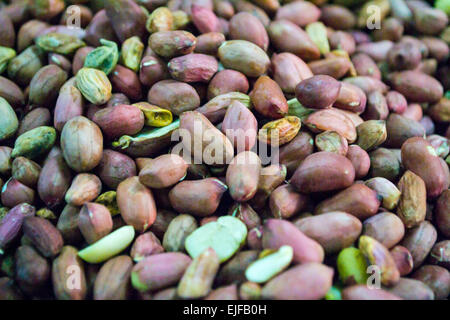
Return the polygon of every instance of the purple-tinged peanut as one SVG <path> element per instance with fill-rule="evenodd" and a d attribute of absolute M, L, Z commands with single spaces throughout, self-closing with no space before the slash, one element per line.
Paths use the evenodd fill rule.
<path fill-rule="evenodd" d="M 349 144 L 355 141 L 357 137 L 356 127 L 350 118 L 336 109 L 323 109 L 315 112 L 306 117 L 302 122 L 312 131 L 316 133 L 327 131 L 334 131 L 336 132 L 348 140 Z"/>
<path fill-rule="evenodd" d="M 351 29 L 355 26 L 356 22 L 356 18 L 353 12 L 349 9 L 343 6 L 331 4 L 322 7 L 321 10 L 320 20 L 324 22 L 328 26 L 334 29 L 338 29 L 342 30 Z"/>
<path fill-rule="evenodd" d="M 355 68 L 358 75 L 361 76 L 367 76 L 372 77 L 376 79 L 381 80 L 381 72 L 379 68 L 373 59 L 368 55 L 364 53 L 356 53 L 356 54 L 352 56 L 352 62 Z"/>
<path fill-rule="evenodd" d="M 262 298 L 266 299 L 285 300 L 315 300 L 322 299 L 331 287 L 334 270 L 320 263 L 311 262 L 313 263 L 305 263 L 294 267 L 282 273 L 271 280 L 262 288 Z M 315 288 L 312 290 L 306 290 L 306 288 Z"/>
<path fill-rule="evenodd" d="M 93 120 L 102 130 L 102 131 L 108 138 L 113 139 L 125 135 L 132 135 L 138 133 L 144 127 L 144 115 L 140 109 L 131 105 L 116 105 L 118 106 L 103 108 L 95 113 Z"/>
<path fill-rule="evenodd" d="M 305 235 L 321 244 L 327 254 L 336 253 L 343 249 L 352 245 L 357 239 L 361 233 L 362 229 L 362 224 L 358 219 L 351 215 L 344 212 L 335 211 L 337 212 L 330 212 L 316 216 L 303 218 L 298 220 L 294 223 L 299 230 L 302 231 Z"/>
<path fill-rule="evenodd" d="M 403 71 L 398 73 L 393 74 L 391 81 L 394 89 L 404 95 L 409 101 L 418 102 L 426 102 L 430 103 L 437 102 L 443 95 L 443 86 L 434 78 L 421 72 L 413 71 Z"/>
<path fill-rule="evenodd" d="M 428 265 L 424 265 L 412 274 L 412 277 L 417 280 L 422 281 L 426 285 L 432 289 L 434 293 L 437 300 L 444 299 L 449 296 L 450 290 L 450 275 L 449 271 L 444 268 L 437 266 Z"/>
<path fill-rule="evenodd" d="M 64 126 L 67 121 L 75 117 L 83 115 L 84 107 L 84 101 L 81 93 L 76 87 L 73 82 L 68 81 L 64 84 L 59 93 L 54 111 L 54 119 L 53 123 L 55 128 L 61 132 Z"/>
<path fill-rule="evenodd" d="M 320 10 L 317 6 L 312 3 L 308 2 L 299 2 L 295 1 L 286 4 L 280 7 L 277 11 L 275 16 L 275 20 L 288 20 L 297 25 L 301 27 L 304 27 L 313 22 L 316 22 L 319 18 L 321 14 Z"/>
<path fill-rule="evenodd" d="M 321 214 L 333 211 L 342 211 L 353 215 L 361 220 L 364 220 L 376 214 L 380 205 L 380 201 L 376 192 L 365 185 L 356 183 L 328 199 L 324 200 L 317 205 L 315 209 L 315 214 Z"/>
<path fill-rule="evenodd" d="M 248 80 L 245 75 L 238 71 L 233 70 L 229 69 L 225 69 L 215 74 L 209 83 L 208 88 L 207 96 L 209 101 L 215 97 L 226 93 L 235 92 L 240 92 L 245 94 L 248 92 L 249 86 Z"/>
<path fill-rule="evenodd" d="M 419 48 L 411 42 L 399 42 L 393 46 L 387 55 L 386 60 L 389 66 L 389 70 L 413 70 L 418 66 L 421 61 L 422 56 Z"/>
<path fill-rule="evenodd" d="M 383 289 L 374 290 L 365 285 L 356 285 L 345 288 L 342 292 L 342 296 L 343 300 L 403 300 L 403 299 L 390 292 Z"/>
<path fill-rule="evenodd" d="M 152 191 L 139 182 L 139 177 L 135 176 L 136 177 L 131 177 L 121 182 L 117 188 L 117 203 L 122 217 L 126 223 L 131 225 L 139 232 L 144 232 L 153 224 L 156 218 L 156 206 Z"/>
<path fill-rule="evenodd" d="M 208 55 L 196 53 L 189 54 L 171 59 L 168 64 L 168 69 L 170 74 L 173 79 L 184 82 L 208 82 L 218 70 L 218 64 L 217 60 L 213 57 Z"/>
<path fill-rule="evenodd" d="M 333 78 L 325 75 L 318 75 L 304 80 L 298 84 L 295 90 L 296 96 L 299 102 L 303 105 L 308 108 L 321 109 L 326 108 L 332 105 L 336 100 L 339 94 L 340 87 L 341 87 L 340 83 Z"/>
<path fill-rule="evenodd" d="M 197 39 L 197 44 L 195 49 L 194 52 L 197 53 L 205 54 L 215 56 L 217 55 L 218 48 L 226 41 L 224 34 L 220 32 L 208 32 L 210 33 L 205 33 L 198 36 Z M 223 3 L 223 1 L 219 2 Z"/>
<path fill-rule="evenodd" d="M 353 77 L 345 78 L 343 81 L 354 85 L 358 87 L 363 90 L 366 95 L 367 95 L 373 91 L 380 91 L 384 93 L 388 91 L 388 86 L 385 84 L 380 80 L 370 76 L 355 76 L 357 77 Z"/>
<path fill-rule="evenodd" d="M 59 300 L 85 300 L 87 293 L 87 288 L 86 277 L 83 262 L 78 256 L 78 251 L 75 247 L 69 246 L 64 246 L 61 251 L 60 255 L 53 260 L 52 269 L 52 279 L 53 289 L 55 296 Z M 72 286 L 73 283 L 70 280 L 73 270 L 79 271 L 79 278 L 77 279 L 79 286 Z"/>
<path fill-rule="evenodd" d="M 228 186 L 231 197 L 236 201 L 243 202 L 250 200 L 256 194 L 261 168 L 261 161 L 257 154 L 250 151 L 243 151 L 245 152 L 238 153 L 229 164 L 226 175 L 226 182 Z"/>
<path fill-rule="evenodd" d="M 303 60 L 307 61 L 319 59 L 320 53 L 319 49 L 306 32 L 300 27 L 288 20 L 276 20 L 271 23 L 268 29 L 268 31 L 271 42 L 278 51 L 283 52 L 289 52 L 298 56 Z"/>
<path fill-rule="evenodd" d="M 50 266 L 48 261 L 43 257 L 32 247 L 27 245 L 23 245 L 18 248 L 15 253 L 16 274 L 15 278 L 19 286 L 25 293 L 30 294 L 36 293 L 46 285 L 50 277 Z"/>
<path fill-rule="evenodd" d="M 120 255 L 122 256 L 115 257 L 107 261 L 100 269 L 96 277 L 93 290 L 93 296 L 94 300 L 124 300 L 128 299 L 131 293 L 131 284 L 130 277 L 133 266 L 133 263 L 130 257 L 126 255 Z"/>
<path fill-rule="evenodd" d="M 169 193 L 170 203 L 175 210 L 181 213 L 186 213 L 202 217 L 208 216 L 213 214 L 219 206 L 221 198 L 228 188 L 223 182 L 216 178 L 208 178 L 200 180 L 184 181 L 177 184 Z"/>
<path fill-rule="evenodd" d="M 351 62 L 349 59 L 342 57 L 329 57 L 327 58 L 313 61 L 308 63 L 309 68 L 310 68 L 314 75 L 318 76 L 323 75 L 331 77 L 335 79 L 339 79 L 345 76 L 349 71 L 351 67 Z"/>
<path fill-rule="evenodd" d="M 391 255 L 393 258 L 396 264 L 398 271 L 399 269 L 400 276 L 404 276 L 409 274 L 413 269 L 413 259 L 411 254 L 408 249 L 400 245 L 397 245 L 390 250 Z"/>
<path fill-rule="evenodd" d="M 23 225 L 23 229 L 24 233 L 31 241 L 33 245 L 43 256 L 48 258 L 56 256 L 61 250 L 63 246 L 63 240 L 62 236 L 60 232 L 52 223 L 45 219 L 38 217 L 27 217 L 24 221 Z"/>
<path fill-rule="evenodd" d="M 280 148 L 279 155 L 279 159 L 280 163 L 286 166 L 289 176 L 291 176 L 303 160 L 308 156 L 313 153 L 314 143 L 313 136 L 309 133 L 305 131 L 300 131 L 295 138 L 288 143 L 284 145 Z"/>
<path fill-rule="evenodd" d="M 11 208 L 22 203 L 34 204 L 35 195 L 35 191 L 29 187 L 23 184 L 15 179 L 11 178 L 5 182 L 2 188 L 1 193 L 1 201 L 4 206 Z"/>
<path fill-rule="evenodd" d="M 166 63 L 157 56 L 144 56 L 141 61 L 139 73 L 139 79 L 142 84 L 150 87 L 157 82 L 168 78 L 168 73 Z"/>
<path fill-rule="evenodd" d="M 63 202 L 66 191 L 69 189 L 72 179 L 71 173 L 69 168 L 61 155 L 57 155 L 54 157 L 48 157 L 43 166 L 37 183 L 37 191 L 41 200 L 44 202 L 47 207 L 51 208 L 55 207 Z"/>
<path fill-rule="evenodd" d="M 354 167 L 355 173 L 355 177 L 356 179 L 360 179 L 364 177 L 368 174 L 370 167 L 370 158 L 366 151 L 357 145 L 350 145 L 347 152 L 346 157 L 350 160 Z"/>
<path fill-rule="evenodd" d="M 184 254 L 176 252 L 172 252 L 168 253 L 164 253 L 152 255 L 142 260 L 132 268 L 131 279 L 133 287 L 141 292 L 152 291 L 168 287 L 177 284 L 192 261 L 190 257 Z"/>
<path fill-rule="evenodd" d="M 264 249 L 277 249 L 284 245 L 287 245 L 292 247 L 294 251 L 294 255 L 293 260 L 295 263 L 322 262 L 324 257 L 324 250 L 318 242 L 308 237 L 304 234 L 292 223 L 286 220 L 268 219 L 264 224 L 263 228 L 262 243 Z"/>
<path fill-rule="evenodd" d="M 274 79 L 285 93 L 294 93 L 296 87 L 298 83 L 313 76 L 313 73 L 310 68 L 305 62 L 295 55 L 291 53 L 287 52 L 283 52 L 278 54 L 273 54 L 271 60 L 271 69 Z"/>
<path fill-rule="evenodd" d="M 403 237 L 405 233 L 405 228 L 401 220 L 394 214 L 387 212 L 382 212 L 365 220 L 363 224 L 363 235 L 369 236 L 380 242 L 382 244 L 389 249 L 393 247 L 400 242 Z"/>
<path fill-rule="evenodd" d="M 407 231 L 403 240 L 402 239 L 401 245 L 407 248 L 410 252 L 413 258 L 413 262 L 414 270 L 421 266 L 425 259 L 428 255 L 436 241 L 437 237 L 437 232 L 434 226 L 429 222 L 425 220 L 418 225 L 412 228 Z"/>
<path fill-rule="evenodd" d="M 193 23 L 197 29 L 201 34 L 212 32 L 221 32 L 222 30 L 219 19 L 217 17 L 211 9 L 204 7 L 199 5 L 193 4 L 191 8 L 191 18 Z"/>
<path fill-rule="evenodd" d="M 412 137 L 421 137 L 425 134 L 423 127 L 416 121 L 409 119 L 402 115 L 396 114 L 390 114 L 386 122 L 387 138 L 386 142 L 386 146 L 396 148 L 400 148 L 406 140 Z"/>
<path fill-rule="evenodd" d="M 149 231 L 138 236 L 134 242 L 130 252 L 130 255 L 136 263 L 147 257 L 156 254 L 163 253 L 164 249 L 160 241 L 153 232 Z"/>
<path fill-rule="evenodd" d="M 28 216 L 33 216 L 35 213 L 35 208 L 32 206 L 25 203 L 24 204 L 20 204 L 9 210 L 7 214 L 2 218 L 0 225 L 0 248 L 4 249 L 11 243 L 15 240 L 20 233 L 23 223 L 24 219 Z"/>
<path fill-rule="evenodd" d="M 410 170 L 422 178 L 425 183 L 427 192 L 427 198 L 432 199 L 436 198 L 446 189 L 448 189 L 449 182 L 446 175 L 446 172 L 440 161 L 440 160 L 431 144 L 423 138 L 419 137 L 414 137 L 408 139 L 402 146 L 401 150 L 402 159 L 402 163 L 406 170 Z"/>
<path fill-rule="evenodd" d="M 257 120 L 251 111 L 244 105 L 235 99 L 228 108 L 226 112 L 222 123 L 221 130 L 228 138 L 232 142 L 233 146 L 238 152 L 251 150 L 256 142 L 258 126 Z"/>
<path fill-rule="evenodd" d="M 450 192 L 448 189 L 443 191 L 443 192 L 438 199 L 434 211 L 437 228 L 446 237 L 450 236 L 450 213 L 449 209 L 450 205 Z"/>
<path fill-rule="evenodd" d="M 292 186 L 288 184 L 277 187 L 270 195 L 269 204 L 271 212 L 274 218 L 283 219 L 287 219 L 303 211 L 306 207 L 308 203 L 308 197 L 300 193 L 296 192 Z"/>
<path fill-rule="evenodd" d="M 341 155 L 329 152 L 318 152 L 307 157 L 300 165 L 295 172 L 290 181 L 293 186 L 300 192 L 304 193 L 319 192 L 342 189 L 348 187 L 353 183 L 355 176 L 355 170 L 350 160 Z"/>
<path fill-rule="evenodd" d="M 146 33 L 146 15 L 143 8 L 133 1 L 129 0 L 112 0 L 105 3 L 106 14 L 109 19 L 114 30 L 120 42 L 124 42 L 127 39 L 135 35 L 140 37 L 141 39 L 145 37 Z"/>
<path fill-rule="evenodd" d="M 286 100 L 281 89 L 275 81 L 266 76 L 261 76 L 255 83 L 253 89 L 250 94 L 250 97 L 255 108 L 259 113 L 266 117 L 274 119 L 281 118 L 287 113 L 288 109 L 288 105 Z"/>
<path fill-rule="evenodd" d="M 65 197 L 66 203 L 71 204 L 77 206 L 81 206 L 86 203 L 94 200 L 100 195 L 102 184 L 99 178 L 95 175 L 86 173 L 82 173 L 75 176 L 70 187 L 66 192 Z"/>
<path fill-rule="evenodd" d="M 179 156 L 172 154 L 168 154 L 166 155 L 162 155 L 152 160 L 141 170 L 139 174 L 139 178 L 140 182 L 148 187 L 157 189 L 169 187 L 175 184 L 186 176 L 188 166 L 184 160 L 184 159 Z"/>
<path fill-rule="evenodd" d="M 108 209 L 104 206 L 100 204 L 91 202 L 87 202 L 82 206 L 78 219 L 78 226 L 83 236 L 87 243 L 91 244 L 102 238 L 111 232 L 113 225 L 111 214 Z"/>
<path fill-rule="evenodd" d="M 102 154 L 102 158 L 99 164 L 96 169 L 97 175 L 105 185 L 112 189 L 116 189 L 119 184 L 124 180 L 128 178 L 136 175 L 136 165 L 133 159 L 121 153 L 111 150 L 105 149 Z"/>
<path fill-rule="evenodd" d="M 358 87 L 349 83 L 343 82 L 342 81 L 338 96 L 336 100 L 333 105 L 335 107 L 340 109 L 349 111 L 354 112 L 360 114 L 365 110 L 366 106 L 367 99 L 365 93 Z"/>
<path fill-rule="evenodd" d="M 253 43 L 259 46 L 265 51 L 267 51 L 269 44 L 269 38 L 266 30 L 263 24 L 258 18 L 251 14 L 247 12 L 240 12 L 232 17 L 230 20 L 229 31 L 230 39 L 235 40 L 245 40 Z"/>
<path fill-rule="evenodd" d="M 148 101 L 152 104 L 156 105 L 162 108 L 170 110 L 174 115 L 180 115 L 184 112 L 193 110 L 199 107 L 200 103 L 200 97 L 193 87 L 186 83 L 173 80 L 163 80 L 154 84 L 151 88 L 148 94 Z"/>

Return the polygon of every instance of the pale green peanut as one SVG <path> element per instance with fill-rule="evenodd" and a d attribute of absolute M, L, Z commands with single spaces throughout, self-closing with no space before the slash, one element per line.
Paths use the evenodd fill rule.
<path fill-rule="evenodd" d="M 259 283 L 263 283 L 269 280 L 276 275 L 282 272 L 286 268 L 288 267 L 292 260 L 293 256 L 293 251 L 292 247 L 286 245 L 281 247 L 275 252 L 268 255 L 255 261 L 248 266 L 245 273 L 247 279 L 252 282 Z"/>
<path fill-rule="evenodd" d="M 0 141 L 7 139 L 13 136 L 17 130 L 19 125 L 18 119 L 16 114 L 13 109 L 8 102 L 4 98 L 0 97 Z"/>
<path fill-rule="evenodd" d="M 139 67 L 144 50 L 144 45 L 138 36 L 134 36 L 126 40 L 122 45 L 121 58 L 124 66 L 136 72 L 139 71 Z"/>
<path fill-rule="evenodd" d="M 339 274 L 340 278 L 344 283 L 353 284 L 365 284 L 367 280 L 368 276 L 367 271 L 367 263 L 365 258 L 361 251 L 356 248 L 350 247 L 342 250 L 339 254 L 337 260 L 337 267 Z"/>
<path fill-rule="evenodd" d="M 91 245 L 80 251 L 79 251 L 78 255 L 85 261 L 89 263 L 100 263 L 107 260 L 112 257 L 121 252 L 125 249 L 130 245 L 134 238 L 135 234 L 134 228 L 128 225 L 120 228 L 111 233 L 97 241 Z"/>
<path fill-rule="evenodd" d="M 0 74 L 2 74 L 6 69 L 9 61 L 16 56 L 16 51 L 13 49 L 6 47 L 0 46 Z"/>
<path fill-rule="evenodd" d="M 19 136 L 15 142 L 14 148 L 12 151 L 11 156 L 14 158 L 21 156 L 27 158 L 32 159 L 44 154 L 52 148 L 56 140 L 56 130 L 52 127 L 45 126 L 41 126 L 26 132 Z"/>
<path fill-rule="evenodd" d="M 317 46 L 318 47 L 321 54 L 324 55 L 330 52 L 330 48 L 327 35 L 327 30 L 325 26 L 322 22 L 315 22 L 308 24 L 306 27 L 306 31 L 311 39 Z"/>
<path fill-rule="evenodd" d="M 75 52 L 79 48 L 85 46 L 85 43 L 81 40 L 74 36 L 69 35 L 61 33 L 50 33 L 43 35 L 36 39 L 36 43 L 39 47 L 48 52 L 53 52 L 66 55 Z"/>
<path fill-rule="evenodd" d="M 87 55 L 84 63 L 84 67 L 97 69 L 103 71 L 107 75 L 114 70 L 116 66 L 119 59 L 119 53 L 117 44 L 115 42 L 106 40 L 104 39 L 100 39 L 101 46 L 98 47 L 92 51 Z"/>
<path fill-rule="evenodd" d="M 106 75 L 103 71 L 92 68 L 88 68 L 84 67 L 77 72 L 76 79 L 76 86 L 87 100 L 94 104 L 99 105 L 106 103 L 111 97 L 112 87 L 111 83 Z"/>
<path fill-rule="evenodd" d="M 332 286 L 325 296 L 325 300 L 342 300 L 341 291 L 338 287 L 334 286 Z"/>
<path fill-rule="evenodd" d="M 247 234 L 247 229 L 244 223 L 240 220 L 231 216 L 222 216 L 217 221 L 208 223 L 197 229 L 186 238 L 185 245 L 186 250 L 192 258 L 196 257 L 209 247 L 213 248 L 219 257 L 220 262 L 223 262 L 229 259 L 240 247 L 245 241 Z"/>

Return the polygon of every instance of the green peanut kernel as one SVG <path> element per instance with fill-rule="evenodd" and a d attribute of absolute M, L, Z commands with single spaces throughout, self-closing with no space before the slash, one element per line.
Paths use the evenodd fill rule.
<path fill-rule="evenodd" d="M 345 284 L 365 284 L 368 278 L 367 269 L 367 263 L 365 257 L 359 249 L 353 247 L 349 247 L 342 250 L 339 254 L 337 260 L 337 267 L 338 271 L 341 281 Z"/>
<path fill-rule="evenodd" d="M 103 46 L 98 47 L 92 51 L 87 55 L 85 60 L 84 67 L 97 69 L 103 71 L 107 75 L 111 73 L 115 68 L 119 59 L 119 53 L 117 44 L 115 42 L 103 39 L 101 39 L 100 42 Z"/>
<path fill-rule="evenodd" d="M 76 37 L 69 35 L 61 33 L 48 33 L 37 38 L 36 43 L 39 47 L 48 52 L 53 52 L 66 55 L 66 54 L 70 54 L 74 52 L 78 49 L 85 46 L 84 42 Z"/>
<path fill-rule="evenodd" d="M 139 71 L 139 68 L 142 57 L 144 50 L 144 45 L 138 36 L 134 36 L 126 40 L 122 45 L 121 58 L 124 66 L 136 72 Z"/>
<path fill-rule="evenodd" d="M 133 240 L 135 235 L 134 227 L 128 225 L 122 227 L 107 235 L 91 245 L 80 251 L 79 250 L 78 256 L 88 263 L 100 263 L 107 260 L 112 257 L 126 249 Z"/>
<path fill-rule="evenodd" d="M 15 142 L 14 148 L 11 155 L 14 158 L 21 156 L 32 159 L 44 154 L 52 148 L 56 140 L 56 130 L 52 127 L 45 126 L 41 126 L 26 132 L 19 136 Z"/>
<path fill-rule="evenodd" d="M 276 251 L 261 258 L 251 263 L 247 268 L 245 273 L 247 280 L 257 283 L 263 283 L 269 280 L 273 277 L 280 273 L 286 268 L 288 267 L 292 260 L 293 256 L 293 251 L 292 247 L 286 245 L 281 247 Z"/>
<path fill-rule="evenodd" d="M 192 258 L 196 257 L 209 247 L 213 248 L 216 252 L 221 263 L 227 260 L 241 247 L 247 236 L 247 228 L 244 223 L 238 219 L 231 216 L 222 216 L 216 222 L 211 222 L 197 229 L 186 238 L 185 245 L 186 250 Z"/>

